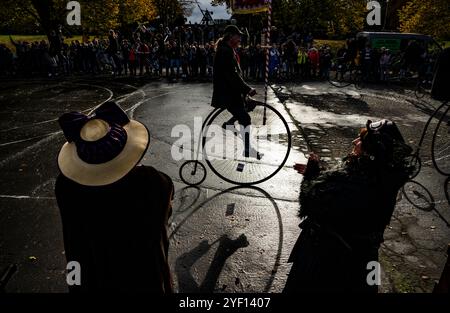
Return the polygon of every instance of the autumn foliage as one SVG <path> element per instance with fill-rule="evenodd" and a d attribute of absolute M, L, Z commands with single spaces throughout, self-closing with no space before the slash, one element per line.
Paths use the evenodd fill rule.
<path fill-rule="evenodd" d="M 405 32 L 411 32 L 428 34 L 440 39 L 450 40 L 450 4 L 449 0 L 411 0 L 398 12 L 400 23 L 400 31 Z"/>

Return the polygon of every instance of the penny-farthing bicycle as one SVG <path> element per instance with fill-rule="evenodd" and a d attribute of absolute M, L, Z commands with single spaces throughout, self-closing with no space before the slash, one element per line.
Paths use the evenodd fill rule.
<path fill-rule="evenodd" d="M 436 170 L 447 178 L 444 184 L 444 193 L 449 204 L 450 204 L 450 132 L 450 118 L 449 114 L 450 108 L 450 104 L 448 101 L 444 101 L 433 113 L 429 118 L 425 126 L 415 152 L 410 157 L 409 163 L 415 167 L 415 171 L 410 176 L 410 180 L 402 188 L 402 192 L 410 203 L 419 208 L 429 208 L 431 203 L 430 199 L 432 198 L 430 194 L 423 185 L 413 180 L 419 173 L 422 166 L 422 162 L 420 156 L 420 151 L 427 131 L 433 119 L 437 117 L 438 121 L 436 127 L 433 133 L 431 144 L 431 160 Z"/>
<path fill-rule="evenodd" d="M 258 184 L 269 179 L 282 169 L 289 155 L 291 147 L 291 133 L 285 118 L 273 106 L 248 98 L 246 107 L 251 119 L 251 126 L 245 130 L 237 122 L 232 126 L 225 129 L 223 125 L 233 117 L 226 109 L 215 109 L 208 115 L 203 124 L 194 159 L 184 162 L 180 168 L 179 173 L 181 180 L 188 185 L 193 186 L 199 185 L 205 180 L 207 173 L 206 168 L 201 160 L 204 160 L 212 171 L 223 180 L 230 183 L 244 186 Z M 245 152 L 246 143 L 250 145 L 252 151 L 258 151 L 259 155 Z M 244 135 L 247 131 L 248 135 Z"/>
<path fill-rule="evenodd" d="M 450 176 L 450 118 L 448 114 L 450 109 L 450 103 L 446 100 L 437 108 L 429 118 L 424 128 L 416 150 L 410 157 L 410 164 L 415 167 L 415 171 L 409 178 L 412 179 L 418 175 L 421 169 L 422 164 L 420 156 L 419 156 L 421 148 L 425 138 L 426 133 L 433 119 L 437 117 L 438 122 L 434 131 L 431 144 L 431 159 L 436 170 L 444 176 Z"/>

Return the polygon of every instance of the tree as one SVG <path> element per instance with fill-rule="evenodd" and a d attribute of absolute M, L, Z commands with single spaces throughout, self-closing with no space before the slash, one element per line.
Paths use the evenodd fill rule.
<path fill-rule="evenodd" d="M 119 8 L 120 24 L 122 25 L 131 24 L 135 22 L 139 23 L 154 20 L 157 15 L 157 11 L 155 6 L 152 0 L 123 0 L 119 2 Z"/>
<path fill-rule="evenodd" d="M 362 30 L 363 29 L 367 13 L 366 5 L 367 1 L 355 0 L 334 0 L 333 3 L 331 18 L 328 29 L 328 35 L 333 36 L 341 36 L 347 34 L 352 34 Z"/>
<path fill-rule="evenodd" d="M 186 10 L 192 10 L 192 6 L 193 2 L 188 0 L 152 0 L 158 13 L 161 22 L 166 26 L 173 25 L 178 19 L 179 21 L 180 16 L 184 17 Z"/>
<path fill-rule="evenodd" d="M 58 25 L 63 25 L 63 17 L 65 16 L 66 8 L 65 6 L 67 2 L 60 0 L 31 0 L 31 3 L 35 10 L 38 16 L 37 18 L 44 31 L 48 36 L 52 30 L 56 29 Z"/>
<path fill-rule="evenodd" d="M 18 4 L 16 0 L 3 0 L 2 4 L 2 8 L 0 11 L 0 32 L 5 33 L 34 33 L 41 29 L 38 20 L 38 15 L 30 1 L 24 1 Z"/>
<path fill-rule="evenodd" d="M 437 38 L 445 40 L 450 39 L 450 10 L 448 0 L 430 0 L 426 1 L 416 0 L 411 0 L 404 6 L 398 12 L 400 23 L 400 30 L 403 32 L 416 32 L 431 35 Z"/>
<path fill-rule="evenodd" d="M 129 24 L 154 20 L 157 14 L 156 8 L 154 2 L 159 0 L 79 0 L 81 7 L 81 27 L 66 27 L 66 30 L 71 32 L 75 30 L 84 34 L 90 33 L 99 34 L 105 34 L 110 28 L 125 27 Z M 0 13 L 1 20 L 0 27 L 6 29 L 10 32 L 24 27 L 17 27 L 25 24 L 35 24 L 47 35 L 59 25 L 66 26 L 66 17 L 68 12 L 66 8 L 68 0 L 25 0 L 21 1 L 9 0 L 1 0 L 5 4 Z"/>
<path fill-rule="evenodd" d="M 386 4 L 387 12 L 386 16 L 386 20 L 383 25 L 385 26 L 385 29 L 398 31 L 399 29 L 399 16 L 398 12 L 404 5 L 410 1 L 411 0 L 391 0 L 387 3 L 388 0 L 384 0 Z M 382 12 L 386 13 L 386 10 Z"/>
<path fill-rule="evenodd" d="M 0 10 L 0 27 L 9 31 L 19 30 L 23 29 L 26 30 L 33 29 L 36 27 L 44 31 L 44 33 L 48 35 L 53 28 L 62 23 L 63 12 L 65 12 L 65 8 L 66 2 L 62 0 L 25 0 L 21 1 L 7 0 L 2 0 L 2 10 Z"/>
<path fill-rule="evenodd" d="M 323 0 L 319 1 L 315 0 L 278 0 L 272 2 L 273 11 L 272 24 L 287 31 L 297 30 L 304 33 L 312 32 L 321 35 L 337 36 L 355 32 L 363 29 L 366 9 L 366 0 Z M 226 4 L 229 8 L 230 0 L 212 0 L 212 5 Z"/>
<path fill-rule="evenodd" d="M 104 0 L 98 0 L 94 1 L 88 0 L 80 0 L 81 10 L 81 30 L 83 34 L 102 34 L 107 33 L 109 29 L 114 29 L 121 26 L 119 19 L 119 13 L 120 9 L 118 1 Z"/>

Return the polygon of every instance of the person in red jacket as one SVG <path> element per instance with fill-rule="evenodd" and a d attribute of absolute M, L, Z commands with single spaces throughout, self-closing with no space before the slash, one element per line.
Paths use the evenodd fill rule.
<path fill-rule="evenodd" d="M 319 68 L 319 62 L 320 58 L 319 51 L 314 47 L 313 47 L 309 50 L 308 55 L 308 57 L 310 61 L 311 71 L 311 75 L 312 77 L 316 77 L 318 68 Z"/>
<path fill-rule="evenodd" d="M 129 60 L 130 74 L 132 75 L 136 75 L 136 65 L 137 55 L 136 51 L 137 49 L 137 44 L 132 45 L 129 55 Z"/>
<path fill-rule="evenodd" d="M 144 66 L 145 66 L 146 74 L 149 74 L 149 63 L 150 51 L 149 47 L 138 39 L 137 42 L 138 47 L 137 50 L 137 54 L 139 58 L 140 75 L 142 75 Z"/>

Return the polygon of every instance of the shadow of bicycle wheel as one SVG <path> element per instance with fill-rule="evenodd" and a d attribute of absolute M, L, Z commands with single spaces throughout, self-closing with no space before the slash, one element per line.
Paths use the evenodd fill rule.
<path fill-rule="evenodd" d="M 272 253 L 266 251 L 261 258 L 266 258 L 270 265 L 265 269 L 266 275 L 260 287 L 263 292 L 269 292 L 275 280 L 281 261 L 281 256 L 284 232 L 280 209 L 274 198 L 263 189 L 255 186 L 235 186 L 205 198 L 198 194 L 202 190 L 196 187 L 186 187 L 176 195 L 179 199 L 174 207 L 175 214 L 171 219 L 169 234 L 169 240 L 175 240 L 176 236 L 189 243 L 187 250 L 178 255 L 175 262 L 179 291 L 186 292 L 213 292 L 226 261 L 235 252 L 244 248 L 247 255 L 256 255 L 259 246 L 273 245 Z M 259 203 L 245 209 L 238 213 L 238 209 L 231 209 L 230 203 L 224 200 L 224 196 L 246 194 L 245 190 L 251 190 L 260 193 Z M 261 232 L 265 229 L 269 229 L 269 220 L 258 217 L 250 211 L 260 211 L 262 207 L 267 207 L 269 214 L 274 214 L 278 225 L 266 236 Z M 233 227 L 226 226 L 211 222 L 219 216 L 240 216 L 245 223 L 241 224 L 233 222 Z M 198 265 L 201 258 L 206 262 L 204 267 L 205 277 L 199 282 L 195 282 L 192 273 L 197 273 L 200 267 Z M 217 242 L 214 255 L 205 258 L 205 256 Z M 247 272 L 251 271 L 248 263 Z M 240 232 L 238 237 L 236 232 Z M 225 208 L 224 203 L 228 204 Z"/>
<path fill-rule="evenodd" d="M 415 207 L 421 210 L 429 212 L 435 209 L 435 201 L 432 195 L 428 189 L 418 182 L 413 180 L 409 180 L 402 188 L 402 192 L 406 199 Z"/>

